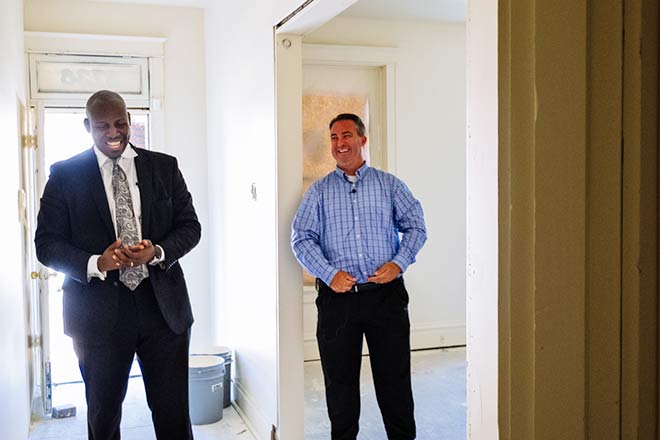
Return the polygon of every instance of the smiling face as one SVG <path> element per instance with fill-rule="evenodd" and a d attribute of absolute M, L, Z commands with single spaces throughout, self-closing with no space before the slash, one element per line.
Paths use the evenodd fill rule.
<path fill-rule="evenodd" d="M 367 140 L 367 136 L 358 136 L 355 122 L 351 120 L 338 120 L 331 126 L 331 151 L 338 167 L 348 175 L 355 175 L 355 171 L 363 165 L 365 161 L 363 157 L 363 149 Z"/>
<path fill-rule="evenodd" d="M 126 106 L 123 100 L 119 95 L 112 92 L 103 91 L 105 92 L 98 92 L 88 101 L 87 110 L 87 117 L 84 122 L 86 129 L 92 136 L 95 145 L 108 157 L 112 159 L 119 157 L 128 145 L 130 137 L 130 115 L 127 111 Z"/>

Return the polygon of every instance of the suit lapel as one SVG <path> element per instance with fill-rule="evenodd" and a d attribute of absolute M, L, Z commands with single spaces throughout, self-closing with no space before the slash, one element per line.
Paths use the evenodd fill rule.
<path fill-rule="evenodd" d="M 141 208 L 141 220 L 142 238 L 150 238 L 150 232 L 149 228 L 151 211 L 153 169 L 151 161 L 146 150 L 133 147 L 138 154 L 134 160 L 138 180 L 138 184 L 140 192 Z"/>
<path fill-rule="evenodd" d="M 87 177 L 85 180 L 89 185 L 90 192 L 109 235 L 113 242 L 116 238 L 116 235 L 109 207 L 106 193 L 98 163 L 96 156 L 92 148 L 88 152 L 85 159 L 85 166 L 83 171 L 87 173 Z"/>

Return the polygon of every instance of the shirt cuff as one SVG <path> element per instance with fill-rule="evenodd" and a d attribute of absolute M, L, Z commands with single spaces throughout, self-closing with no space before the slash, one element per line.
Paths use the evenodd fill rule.
<path fill-rule="evenodd" d="M 154 246 L 160 250 L 160 258 L 157 258 L 155 255 L 154 257 L 148 264 L 153 266 L 158 264 L 164 261 L 165 259 L 165 253 L 163 249 L 160 245 L 156 245 Z"/>
<path fill-rule="evenodd" d="M 339 269 L 332 269 L 329 273 L 327 272 L 321 276 L 319 277 L 326 285 L 330 286 L 331 283 L 334 278 L 339 271 Z"/>
<path fill-rule="evenodd" d="M 410 264 L 403 259 L 398 256 L 396 256 L 390 261 L 396 264 L 401 270 L 401 274 L 403 274 L 406 270 L 409 265 Z"/>
<path fill-rule="evenodd" d="M 105 280 L 107 273 L 106 271 L 98 271 L 98 260 L 100 257 L 100 255 L 93 255 L 88 259 L 87 272 L 87 282 L 89 283 L 92 278 L 96 277 L 102 280 Z"/>

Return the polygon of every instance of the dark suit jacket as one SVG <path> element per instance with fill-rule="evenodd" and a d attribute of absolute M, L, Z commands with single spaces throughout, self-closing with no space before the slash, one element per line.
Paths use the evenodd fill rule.
<path fill-rule="evenodd" d="M 119 271 L 109 271 L 104 282 L 96 277 L 87 282 L 87 266 L 89 258 L 95 254 L 100 255 L 116 238 L 100 171 L 94 151 L 90 149 L 67 160 L 54 164 L 42 197 L 35 240 L 37 256 L 41 263 L 65 274 L 63 308 L 65 333 L 73 337 L 93 341 L 108 335 L 118 322 L 118 308 L 121 285 L 118 279 Z M 187 187 L 174 157 L 133 147 L 138 154 L 134 160 L 139 183 L 142 214 L 142 236 L 163 248 L 166 258 L 163 265 L 148 266 L 151 283 L 163 317 L 173 332 L 180 334 L 192 325 L 193 318 L 184 276 L 178 260 L 192 249 L 200 240 L 201 230 Z"/>

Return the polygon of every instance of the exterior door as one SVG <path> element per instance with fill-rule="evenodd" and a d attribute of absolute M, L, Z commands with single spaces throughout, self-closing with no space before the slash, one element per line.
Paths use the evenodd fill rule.
<path fill-rule="evenodd" d="M 80 102 L 78 107 L 65 107 L 47 106 L 41 103 L 36 104 L 31 110 L 32 118 L 32 131 L 37 135 L 31 137 L 34 148 L 25 149 L 24 158 L 27 193 L 29 202 L 26 207 L 29 227 L 29 238 L 26 242 L 29 258 L 30 275 L 33 292 L 30 299 L 30 317 L 31 335 L 28 341 L 32 346 L 35 377 L 39 378 L 37 391 L 41 397 L 44 412 L 50 412 L 52 407 L 53 385 L 82 381 L 77 361 L 70 338 L 64 334 L 62 316 L 63 291 L 62 286 L 65 276 L 42 265 L 37 261 L 34 246 L 34 234 L 40 198 L 47 181 L 51 165 L 58 161 L 66 159 L 91 147 L 93 142 L 83 125 L 85 111 Z M 131 116 L 131 142 L 140 147 L 149 148 L 149 111 L 144 109 L 129 109 Z M 141 374 L 135 362 L 131 374 Z"/>

